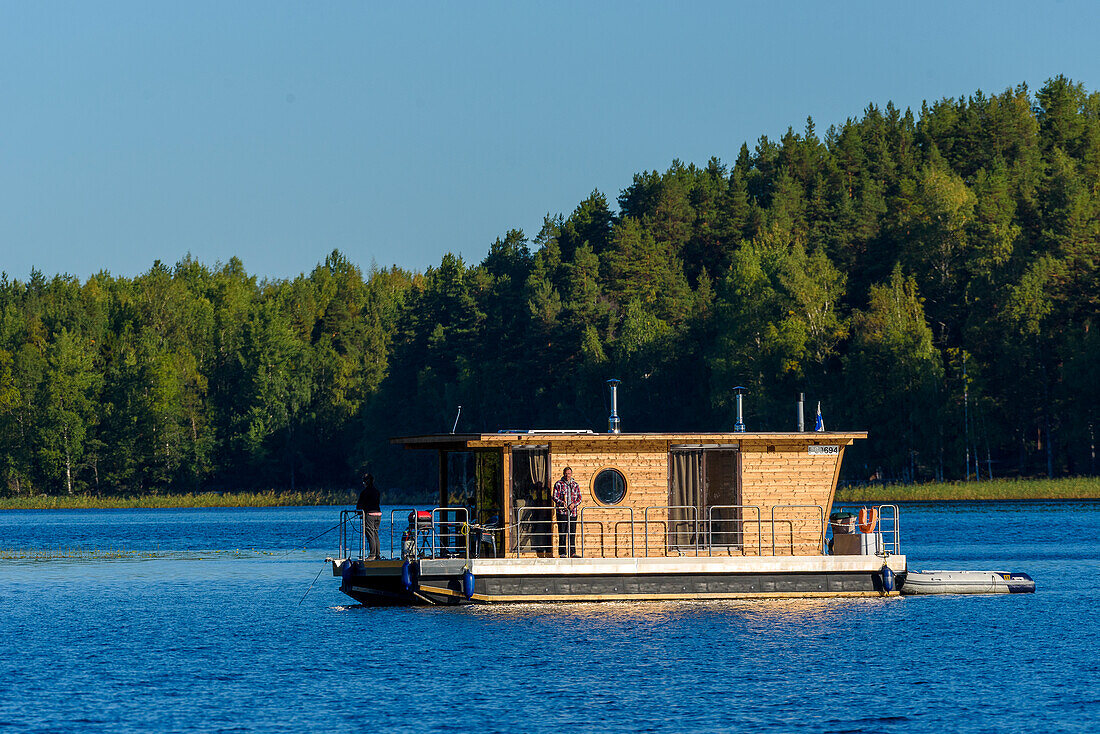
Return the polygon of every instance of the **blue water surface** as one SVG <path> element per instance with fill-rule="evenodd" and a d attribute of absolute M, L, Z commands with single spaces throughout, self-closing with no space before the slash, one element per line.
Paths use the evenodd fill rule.
<path fill-rule="evenodd" d="M 0 731 L 37 732 L 642 731 L 1086 732 L 1100 730 L 1100 655 L 1092 648 L 1100 630 L 1100 503 L 910 504 L 900 509 L 902 547 L 912 568 L 1027 571 L 1039 584 L 1036 595 L 915 597 L 894 599 L 512 605 L 498 607 L 363 609 L 341 594 L 323 559 L 337 552 L 337 509 L 321 508 L 0 512 Z"/>

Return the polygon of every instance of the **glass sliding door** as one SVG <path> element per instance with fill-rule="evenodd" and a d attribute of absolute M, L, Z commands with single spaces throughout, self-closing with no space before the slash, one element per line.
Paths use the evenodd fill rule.
<path fill-rule="evenodd" d="M 702 518 L 700 514 L 703 492 L 703 451 L 699 449 L 674 449 L 669 452 L 669 502 L 667 536 L 668 549 L 681 549 L 692 548 L 696 545 L 697 537 Z"/>
<path fill-rule="evenodd" d="M 501 541 L 500 532 L 492 528 L 502 527 L 501 512 L 503 488 L 502 463 L 502 453 L 498 450 L 481 450 L 477 451 L 444 451 L 443 484 L 444 509 L 439 514 L 438 544 L 450 555 L 465 555 L 466 535 L 470 535 L 469 528 L 463 529 L 464 524 L 491 528 L 482 535 L 494 537 L 498 549 Z M 470 547 L 471 552 L 480 553 L 482 549 Z M 481 537 L 475 533 L 472 537 Z"/>
<path fill-rule="evenodd" d="M 713 547 L 739 547 L 742 542 L 742 526 L 739 452 L 735 447 L 719 446 L 684 446 L 672 448 L 669 453 L 669 499 L 667 541 L 669 551 Z"/>
<path fill-rule="evenodd" d="M 499 527 L 502 523 L 500 519 L 503 487 L 502 474 L 502 453 L 498 451 L 476 451 L 476 514 L 471 513 L 471 521 L 484 526 L 494 525 Z"/>
<path fill-rule="evenodd" d="M 512 550 L 522 553 L 534 553 L 539 556 L 548 555 L 552 550 L 553 515 L 549 477 L 549 446 L 513 447 L 511 460 L 513 510 L 517 531 L 514 536 Z"/>
<path fill-rule="evenodd" d="M 504 525 L 501 515 L 503 499 L 503 454 L 501 450 L 484 450 L 476 453 L 477 496 L 476 501 L 476 514 L 472 515 L 472 519 L 480 528 L 471 533 L 471 540 L 475 545 L 473 552 L 478 557 L 495 557 L 503 548 L 503 533 L 501 529 Z"/>
<path fill-rule="evenodd" d="M 704 519 L 708 524 L 710 545 L 714 547 L 738 547 L 742 545 L 741 499 L 738 464 L 739 460 L 739 452 L 733 450 L 713 449 L 704 452 L 705 476 L 705 488 Z"/>
<path fill-rule="evenodd" d="M 452 508 L 463 507 L 469 509 L 472 516 L 476 501 L 476 487 L 477 471 L 475 454 L 471 451 L 447 451 L 445 455 L 445 486 L 444 491 L 445 505 Z"/>

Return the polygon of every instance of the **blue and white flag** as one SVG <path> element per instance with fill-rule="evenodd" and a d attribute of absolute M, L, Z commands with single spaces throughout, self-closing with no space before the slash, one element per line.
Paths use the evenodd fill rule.
<path fill-rule="evenodd" d="M 825 428 L 822 414 L 821 409 L 821 405 L 820 400 L 817 405 L 816 421 L 815 426 L 815 432 L 824 432 Z"/>

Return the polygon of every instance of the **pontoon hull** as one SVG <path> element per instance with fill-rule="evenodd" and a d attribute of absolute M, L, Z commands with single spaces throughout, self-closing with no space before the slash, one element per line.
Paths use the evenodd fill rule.
<path fill-rule="evenodd" d="M 897 595 L 883 579 L 883 561 L 879 557 L 814 557 L 581 559 L 513 559 L 423 560 L 406 570 L 402 561 L 355 562 L 348 566 L 334 560 L 334 574 L 343 576 L 342 591 L 364 605 L 439 605 L 544 602 L 591 602 L 595 601 L 847 597 Z M 904 574 L 905 557 L 893 555 L 888 562 L 895 574 Z M 473 577 L 469 596 L 462 577 L 468 568 Z"/>

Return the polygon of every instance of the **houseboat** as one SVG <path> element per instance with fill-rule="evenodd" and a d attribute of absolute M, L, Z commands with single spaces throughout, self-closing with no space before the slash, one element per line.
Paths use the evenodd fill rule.
<path fill-rule="evenodd" d="M 409 449 L 437 453 L 439 472 L 438 505 L 432 509 L 392 509 L 382 523 L 383 545 L 388 534 L 395 558 L 372 559 L 368 554 L 362 512 L 344 510 L 339 557 L 330 560 L 343 592 L 364 605 L 421 605 L 806 597 L 878 597 L 896 594 L 906 572 L 906 557 L 901 553 L 896 506 L 867 507 L 859 516 L 830 516 L 844 450 L 866 432 L 802 432 L 620 433 L 612 385 L 612 413 L 607 434 L 583 430 L 533 430 L 409 436 L 391 440 Z M 568 467 L 581 492 L 575 518 L 556 510 L 551 491 Z"/>

